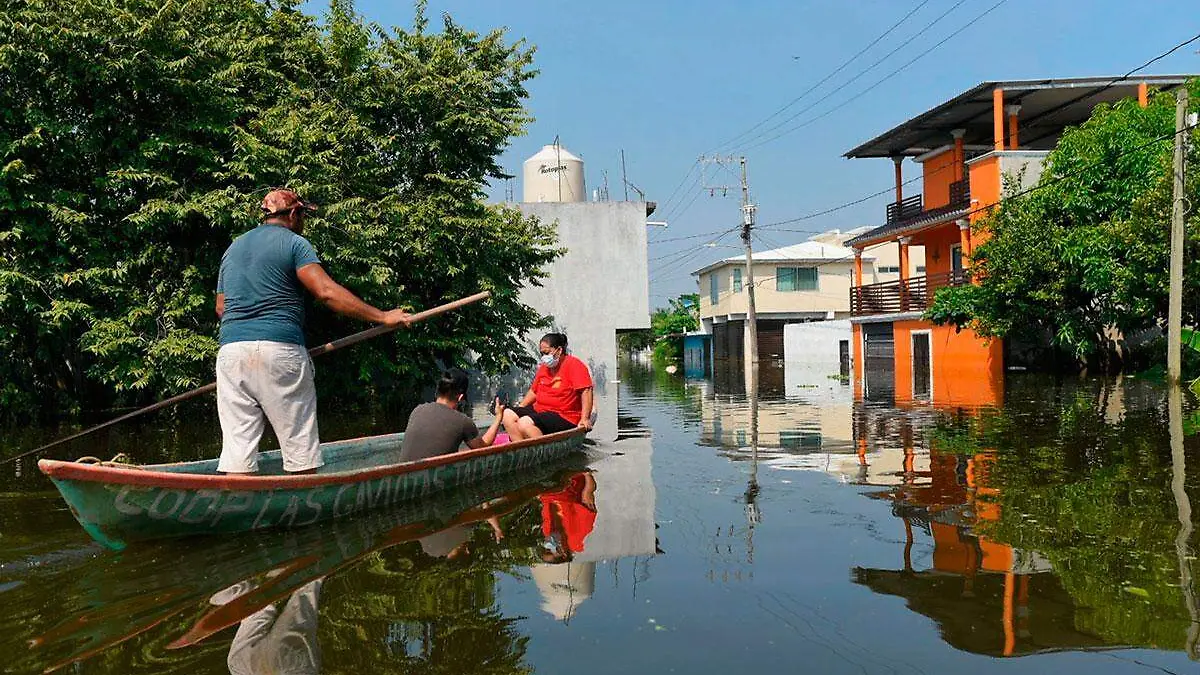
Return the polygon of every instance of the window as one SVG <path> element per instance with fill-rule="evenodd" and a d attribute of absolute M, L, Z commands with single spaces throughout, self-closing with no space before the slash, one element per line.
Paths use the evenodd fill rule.
<path fill-rule="evenodd" d="M 917 266 L 915 269 L 917 274 L 922 274 L 926 272 L 926 266 L 920 265 L 922 266 Z"/>
<path fill-rule="evenodd" d="M 877 266 L 877 272 L 885 274 L 892 273 L 899 273 L 900 269 L 899 266 Z"/>
<path fill-rule="evenodd" d="M 952 272 L 956 275 L 962 274 L 963 268 L 963 261 L 961 245 L 956 244 L 951 246 L 951 264 Z"/>
<path fill-rule="evenodd" d="M 732 271 L 732 280 L 731 285 L 733 293 L 739 293 L 743 291 L 742 278 L 742 269 L 735 267 Z"/>
<path fill-rule="evenodd" d="M 779 444 L 782 449 L 795 450 L 819 450 L 822 445 L 822 436 L 820 432 L 801 430 L 781 430 L 779 433 Z"/>
<path fill-rule="evenodd" d="M 818 291 L 818 268 L 812 268 L 778 267 L 776 271 L 776 290 L 780 292 L 805 291 Z"/>
<path fill-rule="evenodd" d="M 719 301 L 719 276 L 714 272 L 710 274 L 710 303 L 715 306 Z"/>

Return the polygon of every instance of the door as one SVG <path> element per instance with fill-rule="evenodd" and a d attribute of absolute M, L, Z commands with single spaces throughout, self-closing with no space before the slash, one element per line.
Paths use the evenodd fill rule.
<path fill-rule="evenodd" d="M 868 401 L 893 402 L 895 393 L 895 369 L 894 356 L 895 350 L 893 324 L 888 322 L 885 323 L 863 323 L 864 359 L 864 396 Z"/>
<path fill-rule="evenodd" d="M 932 380 L 931 375 L 931 354 L 930 333 L 927 331 L 911 332 L 912 384 L 913 399 L 930 400 Z"/>
<path fill-rule="evenodd" d="M 951 246 L 951 263 L 952 279 L 956 280 L 962 278 L 963 268 L 962 247 L 958 244 Z"/>

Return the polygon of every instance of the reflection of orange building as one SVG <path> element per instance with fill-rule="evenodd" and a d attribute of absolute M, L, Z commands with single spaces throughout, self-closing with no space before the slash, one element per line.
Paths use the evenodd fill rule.
<path fill-rule="evenodd" d="M 1169 88 L 1183 84 L 1185 77 L 1155 76 L 1129 80 L 1106 78 L 986 82 L 906 122 L 845 154 L 852 158 L 891 158 L 895 164 L 895 200 L 887 206 L 886 223 L 846 242 L 860 257 L 864 249 L 892 242 L 898 245 L 901 275 L 899 280 L 865 285 L 862 264 L 856 264 L 851 304 L 856 392 L 873 399 L 924 400 L 972 405 L 993 403 L 1003 397 L 1003 341 L 983 339 L 970 330 L 934 325 L 921 318 L 938 289 L 970 282 L 970 255 L 986 235 L 977 228 L 989 207 L 999 202 L 1007 180 L 1023 188 L 1037 183 L 1047 152 L 1053 148 L 1065 127 L 1086 121 L 1096 104 L 1138 95 L 1144 106 L 1147 85 Z M 922 165 L 922 193 L 905 196 L 902 164 L 906 157 Z M 924 247 L 926 275 L 909 276 L 909 248 Z"/>
<path fill-rule="evenodd" d="M 938 449 L 935 442 L 928 450 L 928 470 L 916 470 L 914 435 L 910 417 L 901 413 L 899 434 L 905 453 L 903 481 L 870 496 L 892 502 L 893 513 L 903 522 L 904 538 L 901 570 L 854 569 L 854 580 L 881 593 L 905 597 L 912 609 L 937 620 L 947 642 L 965 650 L 999 656 L 1015 656 L 1068 646 L 1075 648 L 1103 646 L 1101 639 L 1074 630 L 1074 603 L 1039 554 L 1020 550 L 977 533 L 980 523 L 999 519 L 998 490 L 989 483 L 989 469 L 994 456 L 987 452 L 967 456 Z M 933 548 L 926 570 L 913 562 L 913 551 L 922 533 L 926 535 Z M 868 424 L 862 424 L 858 431 L 860 448 L 868 447 Z"/>

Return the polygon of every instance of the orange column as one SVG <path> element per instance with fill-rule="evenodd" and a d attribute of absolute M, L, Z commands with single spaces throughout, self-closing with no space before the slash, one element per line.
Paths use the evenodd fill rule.
<path fill-rule="evenodd" d="M 960 233 L 960 241 L 963 265 L 965 270 L 968 266 L 968 260 L 972 250 L 972 245 L 970 225 L 970 221 L 965 218 L 957 219 Z"/>
<path fill-rule="evenodd" d="M 894 165 L 895 194 L 896 202 L 899 203 L 903 201 L 903 173 L 902 168 L 903 156 L 892 157 Z"/>
<path fill-rule="evenodd" d="M 862 249 L 855 248 L 855 259 L 853 283 L 850 293 L 850 308 L 853 315 L 862 310 L 861 294 L 859 288 L 863 286 L 863 272 Z"/>
<path fill-rule="evenodd" d="M 965 129 L 954 129 L 951 133 L 954 140 L 954 181 L 960 181 L 964 178 L 963 174 L 964 168 L 964 141 Z"/>
<path fill-rule="evenodd" d="M 1137 90 L 1137 96 L 1139 105 L 1144 108 L 1148 106 L 1148 90 L 1146 82 L 1138 83 Z"/>
<path fill-rule="evenodd" d="M 999 151 L 1004 150 L 1004 103 L 1003 90 L 999 88 L 995 88 L 993 92 L 993 121 L 994 143 L 994 150 Z"/>
<path fill-rule="evenodd" d="M 1019 148 L 1018 135 L 1018 116 L 1021 109 L 1021 105 L 1006 105 L 1005 110 L 1008 120 L 1008 137 L 1009 135 L 1008 145 L 1009 149 L 1015 150 Z"/>
<path fill-rule="evenodd" d="M 1003 602 L 1003 617 L 1005 641 L 1003 655 L 1010 656 L 1015 652 L 1016 638 L 1014 622 L 1014 597 L 1015 593 L 1014 578 L 1014 573 L 1010 571 L 1005 573 L 1004 597 Z"/>
<path fill-rule="evenodd" d="M 901 307 L 900 311 L 904 312 L 908 311 L 908 293 L 907 282 L 909 278 L 909 237 L 901 237 L 898 241 L 899 245 L 900 287 L 900 295 Z"/>

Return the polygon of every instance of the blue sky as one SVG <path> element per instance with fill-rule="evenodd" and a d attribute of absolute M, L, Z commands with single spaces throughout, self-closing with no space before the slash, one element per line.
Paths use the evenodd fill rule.
<path fill-rule="evenodd" d="M 624 148 L 629 179 L 661 206 L 653 218 L 668 218 L 669 229 L 650 229 L 651 306 L 664 305 L 667 297 L 697 289 L 690 272 L 734 250 L 702 247 L 706 239 L 654 242 L 732 228 L 740 222 L 737 194 L 712 198 L 700 190 L 695 169 L 668 201 L 698 157 L 752 127 L 815 84 L 915 8 L 921 7 L 894 31 L 825 84 L 753 133 L 811 106 L 779 131 L 827 113 L 803 128 L 753 148 L 753 142 L 722 146 L 724 153 L 746 154 L 759 223 L 766 224 L 840 204 L 891 186 L 893 169 L 889 160 L 846 160 L 840 156 L 855 145 L 985 80 L 1122 74 L 1200 31 L 1194 0 L 1007 0 L 966 29 L 961 28 L 996 4 L 997 0 L 730 0 L 609 0 L 597 3 L 570 3 L 541 0 L 429 0 L 430 17 L 449 12 L 460 24 L 480 31 L 505 26 L 512 39 L 524 38 L 537 47 L 536 64 L 541 74 L 531 83 L 529 107 L 536 120 L 504 155 L 501 164 L 519 177 L 522 161 L 559 135 L 564 146 L 585 159 L 588 191 L 599 186 L 607 169 L 612 197 L 622 199 L 620 153 Z M 887 198 L 883 196 L 794 227 L 818 231 L 881 223 Z M 359 0 L 355 8 L 370 21 L 404 27 L 411 25 L 412 4 L 388 0 Z M 1200 73 L 1196 43 L 1147 69 L 1152 73 Z M 797 244 L 808 234 L 764 229 L 756 246 Z M 922 34 L 851 84 L 846 82 L 924 29 Z M 884 77 L 947 37 L 952 38 L 889 79 Z M 735 184 L 735 176 L 710 168 L 710 181 Z M 720 244 L 737 244 L 730 234 Z"/>

